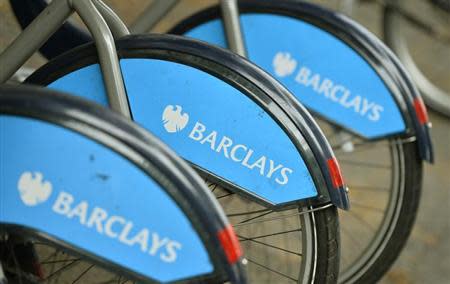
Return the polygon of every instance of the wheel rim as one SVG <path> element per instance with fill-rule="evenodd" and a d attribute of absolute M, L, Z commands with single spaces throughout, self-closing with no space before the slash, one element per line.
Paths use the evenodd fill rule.
<path fill-rule="evenodd" d="M 217 199 L 222 206 L 234 228 L 243 248 L 245 256 L 248 262 L 247 267 L 248 278 L 250 283 L 310 283 L 315 276 L 317 243 L 316 236 L 314 214 L 302 212 L 306 208 L 295 208 L 275 212 L 240 196 L 229 192 L 216 184 L 206 182 L 216 196 Z"/>

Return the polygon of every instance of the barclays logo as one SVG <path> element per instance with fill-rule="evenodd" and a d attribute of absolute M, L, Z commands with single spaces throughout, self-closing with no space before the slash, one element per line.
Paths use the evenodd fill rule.
<path fill-rule="evenodd" d="M 179 253 L 182 248 L 182 243 L 163 236 L 159 233 L 144 227 L 138 228 L 133 221 L 102 208 L 91 204 L 87 201 L 83 200 L 76 202 L 74 195 L 64 191 L 59 191 L 56 195 L 55 200 L 51 206 L 51 210 L 55 213 L 66 218 L 77 221 L 79 224 L 111 239 L 115 239 L 120 243 L 129 247 L 135 247 L 147 255 L 157 257 L 162 261 L 166 263 L 172 263 L 176 261 Z M 18 189 L 21 201 L 27 206 L 32 207 L 47 201 L 52 193 L 52 184 L 48 181 L 44 181 L 42 172 L 36 172 L 32 173 L 27 171 L 22 173 L 18 181 Z"/>
<path fill-rule="evenodd" d="M 380 120 L 384 107 L 376 102 L 361 95 L 355 94 L 351 92 L 350 88 L 338 83 L 331 78 L 326 77 L 322 74 L 314 72 L 309 66 L 297 66 L 297 60 L 288 52 L 277 52 L 272 59 L 273 71 L 278 78 L 289 79 L 289 80 L 293 79 L 295 83 L 307 88 L 328 101 L 338 105 L 345 110 L 348 110 L 356 113 L 372 122 L 376 122 Z M 284 78 L 291 75 L 295 75 L 289 78 Z"/>
<path fill-rule="evenodd" d="M 178 105 L 176 105 L 174 110 L 174 106 L 170 105 L 168 105 L 164 110 L 162 116 L 162 120 L 165 128 L 167 132 L 172 133 L 178 132 L 184 129 L 186 126 L 189 120 L 189 115 L 186 113 L 182 113 L 182 107 Z"/>
<path fill-rule="evenodd" d="M 27 206 L 35 206 L 46 201 L 50 196 L 52 192 L 52 184 L 48 181 L 44 181 L 42 173 L 38 172 L 34 172 L 34 174 L 30 172 L 24 172 L 20 177 L 18 183 L 18 189 L 20 197 L 23 203 Z"/>
<path fill-rule="evenodd" d="M 256 172 L 261 176 L 274 181 L 281 186 L 286 185 L 289 181 L 289 177 L 293 172 L 292 168 L 287 167 L 280 163 L 278 163 L 264 155 L 258 154 L 250 146 L 238 143 L 232 138 L 225 135 L 221 135 L 217 130 L 209 130 L 206 125 L 196 120 L 194 125 L 187 135 L 188 138 L 202 145 L 208 146 L 203 149 L 209 149 L 215 153 L 220 155 L 224 158 L 242 166 L 248 170 Z M 176 104 L 176 110 L 171 104 L 165 107 L 162 115 L 164 126 L 167 132 L 172 133 L 178 132 L 185 128 L 189 120 L 189 115 L 186 113 L 182 113 L 182 107 Z"/>
<path fill-rule="evenodd" d="M 272 62 L 274 69 L 275 74 L 280 77 L 285 77 L 291 75 L 295 70 L 297 66 L 297 61 L 291 57 L 291 54 L 287 52 L 278 52 L 274 57 Z"/>

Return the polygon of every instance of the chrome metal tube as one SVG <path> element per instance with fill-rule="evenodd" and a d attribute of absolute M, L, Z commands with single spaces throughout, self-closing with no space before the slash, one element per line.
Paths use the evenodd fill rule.
<path fill-rule="evenodd" d="M 50 3 L 16 39 L 0 54 L 0 83 L 6 82 L 46 41 L 66 20 L 71 14 L 73 12 L 68 0 L 55 0 Z"/>
<path fill-rule="evenodd" d="M 240 18 L 239 16 L 237 0 L 221 0 L 220 2 L 223 20 L 226 33 L 226 36 L 229 48 L 234 52 L 242 56 L 246 57 L 247 55 L 242 33 L 241 28 Z"/>
<path fill-rule="evenodd" d="M 108 97 L 110 108 L 129 118 L 131 117 L 131 115 L 129 107 L 118 57 L 113 36 L 106 22 L 91 0 L 72 0 L 72 5 L 74 9 L 79 15 L 90 31 L 94 39 L 98 54 L 104 82 Z"/>

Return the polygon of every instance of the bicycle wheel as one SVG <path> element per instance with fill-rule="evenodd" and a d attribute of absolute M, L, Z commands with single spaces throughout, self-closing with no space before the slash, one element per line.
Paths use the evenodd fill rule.
<path fill-rule="evenodd" d="M 406 90 L 387 90 L 387 86 L 392 87 L 392 81 L 402 82 L 402 78 L 391 66 L 392 62 L 371 52 L 370 41 L 359 38 L 358 34 L 369 33 L 348 19 L 312 5 L 293 1 L 240 1 L 240 6 L 242 29 L 250 60 L 262 67 L 288 87 L 315 116 L 343 167 L 343 172 L 350 189 L 353 210 L 342 213 L 341 226 L 342 257 L 339 283 L 373 283 L 383 275 L 399 254 L 411 231 L 418 206 L 421 187 L 422 163 L 417 152 L 417 144 L 407 131 L 390 129 L 392 121 L 381 123 L 385 128 L 372 139 L 368 130 L 374 124 L 364 122 L 363 113 L 346 115 L 351 107 L 343 107 L 342 97 L 357 93 L 372 103 L 383 101 L 383 92 L 395 102 L 396 92 L 410 92 Z M 198 13 L 178 24 L 171 32 L 189 36 L 226 47 L 226 41 L 220 20 L 220 11 L 217 6 Z M 347 95 L 336 95 L 334 88 L 346 89 Z M 384 52 L 385 48 L 377 40 L 375 49 Z M 366 129 L 357 129 L 360 122 Z M 388 111 L 384 104 L 384 115 Z M 376 89 L 374 96 L 370 94 Z"/>
<path fill-rule="evenodd" d="M 388 45 L 397 55 L 411 75 L 422 94 L 427 105 L 445 116 L 450 117 L 450 85 L 448 82 L 448 77 L 450 62 L 450 29 L 448 28 L 450 24 L 450 2 L 446 0 L 442 1 L 398 1 L 394 3 L 388 2 L 384 8 L 383 27 L 385 40 Z"/>
<path fill-rule="evenodd" d="M 248 262 L 247 275 L 251 283 L 335 283 L 337 279 L 337 267 L 330 266 L 329 262 L 334 262 L 338 256 L 336 252 L 336 237 L 333 232 L 339 229 L 335 216 L 335 207 L 331 210 L 318 210 L 314 214 L 305 213 L 315 208 L 295 208 L 283 210 L 278 212 L 237 195 L 230 195 L 231 192 L 216 184 L 205 180 L 207 185 L 215 195 L 233 225 L 237 235 L 245 253 L 245 257 Z M 309 259 L 311 255 L 307 255 L 315 250 L 318 258 L 322 262 L 298 265 L 299 258 Z M 312 275 L 313 265 L 317 265 L 315 275 Z"/>
<path fill-rule="evenodd" d="M 191 163 L 207 179 L 220 184 L 229 193 L 224 193 L 219 189 L 213 190 L 228 216 L 234 216 L 233 226 L 239 227 L 240 240 L 252 245 L 243 251 L 251 256 L 247 268 L 251 275 L 249 281 L 263 283 L 267 281 L 310 283 L 333 283 L 337 277 L 339 247 L 337 215 L 335 207 L 326 204 L 330 197 L 341 206 L 348 206 L 341 179 L 330 192 L 325 184 L 334 184 L 328 171 L 321 172 L 320 163 L 326 164 L 329 157 L 323 158 L 311 150 L 320 148 L 321 155 L 330 155 L 328 148 L 319 146 L 322 136 L 293 146 L 291 141 L 302 141 L 303 134 L 298 131 L 303 122 L 305 133 L 321 133 L 316 125 L 306 113 L 300 120 L 300 112 L 289 113 L 278 106 L 302 107 L 294 103 L 288 104 L 289 95 L 284 88 L 266 74 L 236 55 L 195 41 L 173 36 L 154 35 L 130 37 L 117 41 L 117 46 L 133 119 L 151 131 Z M 30 77 L 28 82 L 71 92 L 97 101 L 103 104 L 107 103 L 94 46 L 88 45 L 56 58 Z M 268 175 L 261 164 L 257 171 L 248 171 L 251 166 L 242 167 L 244 160 L 249 163 L 251 153 L 269 158 L 266 163 L 280 169 L 277 161 L 286 160 L 281 164 L 300 163 L 302 158 L 298 150 L 305 147 L 310 149 L 304 163 L 316 163 L 312 170 L 295 166 L 294 172 L 299 172 L 289 177 L 290 183 L 284 187 L 282 180 L 274 181 L 278 174 Z M 225 153 L 221 147 L 224 143 L 236 145 Z M 287 198 L 284 194 L 290 192 L 300 196 Z M 320 193 L 308 193 L 312 185 Z M 267 218 L 278 225 L 266 225 Z M 176 123 L 172 125 L 171 115 L 177 117 Z M 237 225 L 248 222 L 249 229 Z M 289 124 L 293 117 L 297 119 L 295 124 Z M 274 195 L 273 188 L 281 188 Z M 249 158 L 243 158 L 245 150 Z"/>
<path fill-rule="evenodd" d="M 0 87 L 1 163 L 1 179 L 0 195 L 2 202 L 0 217 L 0 264 L 9 283 L 103 283 L 135 281 L 148 283 L 181 281 L 198 283 L 200 281 L 246 283 L 242 262 L 242 253 L 237 238 L 215 199 L 192 169 L 153 136 L 118 115 L 96 105 L 77 98 L 38 88 L 12 88 Z"/>

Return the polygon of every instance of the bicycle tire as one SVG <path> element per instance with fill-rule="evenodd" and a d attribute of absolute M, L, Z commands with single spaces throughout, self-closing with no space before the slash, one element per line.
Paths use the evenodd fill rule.
<path fill-rule="evenodd" d="M 155 35 L 153 36 L 131 36 L 117 41 L 118 54 L 120 59 L 133 58 L 151 58 L 179 63 L 199 69 L 227 82 L 232 85 L 236 84 L 241 78 L 247 82 L 245 89 L 261 91 L 261 87 L 267 75 L 258 69 L 245 64 L 248 68 L 245 72 L 237 72 L 244 65 L 236 62 L 244 62 L 242 58 L 216 48 L 209 48 L 199 42 L 172 36 Z M 308 236 L 307 244 L 312 250 L 308 252 L 308 268 L 304 268 L 306 261 L 302 261 L 300 265 L 292 265 L 295 275 L 302 274 L 300 278 L 296 276 L 290 278 L 302 283 L 334 283 L 336 279 L 339 259 L 339 246 L 337 210 L 332 206 L 327 208 L 301 207 L 297 210 L 314 210 L 311 212 L 299 214 L 300 218 L 296 218 L 297 222 L 301 221 L 305 224 L 310 224 L 306 229 Z M 27 82 L 45 86 L 66 75 L 98 62 L 94 45 L 90 45 L 78 48 L 51 61 L 28 78 Z M 278 282 L 287 279 L 278 273 L 265 269 L 267 276 L 257 272 L 258 277 L 278 277 Z M 210 56 L 206 57 L 209 51 L 219 54 L 224 53 L 228 56 L 226 60 L 214 59 Z M 261 206 L 256 203 L 250 202 L 244 197 L 237 196 L 237 199 L 254 206 Z M 264 89 L 269 90 L 271 84 L 275 84 L 278 91 L 285 90 L 273 80 Z M 255 79 L 255 74 L 260 74 L 263 78 Z M 283 211 L 271 213 L 283 216 Z M 222 204 L 225 212 L 229 212 L 226 205 Z M 222 67 L 214 72 L 214 68 L 218 68 L 217 63 Z M 262 266 L 254 264 L 255 270 Z M 235 64 L 236 68 L 230 69 L 230 65 Z M 249 271 L 252 265 L 249 258 Z M 249 275 L 249 281 L 254 281 Z M 314 224 L 309 223 L 312 219 Z M 301 274 L 302 269 L 306 270 Z"/>
<path fill-rule="evenodd" d="M 450 94 L 429 80 L 425 74 L 420 69 L 417 65 L 410 52 L 410 49 L 406 43 L 405 34 L 402 30 L 402 26 L 405 26 L 407 20 L 397 11 L 396 5 L 401 3 L 393 5 L 388 3 L 383 9 L 383 33 L 385 42 L 395 53 L 408 71 L 423 96 L 425 102 L 428 106 L 447 117 L 450 117 Z M 440 5 L 445 5 L 444 2 Z"/>
<path fill-rule="evenodd" d="M 341 267 L 339 283 L 374 283 L 386 272 L 399 255 L 411 232 L 414 222 L 420 197 L 421 185 L 422 163 L 417 154 L 417 146 L 415 142 L 403 144 L 402 138 L 387 138 L 388 149 L 393 152 L 391 160 L 393 164 L 400 157 L 396 163 L 397 171 L 404 181 L 391 190 L 390 201 L 384 210 L 391 215 L 385 216 L 379 225 L 379 231 L 375 233 L 373 244 L 367 246 L 360 257 L 359 262 L 354 267 L 351 262 L 347 267 Z M 263 3 L 256 1 L 239 1 L 241 15 L 250 14 L 274 14 L 301 20 L 320 28 L 327 27 L 327 23 L 322 22 L 320 17 L 312 18 L 310 10 L 316 10 L 317 14 L 327 15 L 331 13 L 327 10 L 318 8 L 313 9 L 313 5 L 296 3 L 292 1 L 267 1 Z M 173 28 L 171 33 L 178 34 L 183 34 L 201 25 L 220 18 L 220 14 L 218 6 L 201 11 L 184 20 Z M 350 239 L 344 231 L 341 235 L 342 245 L 342 253 L 345 257 L 346 251 L 355 251 L 354 247 L 348 249 L 345 243 L 345 239 Z M 343 171 L 351 191 L 353 178 L 351 169 L 347 172 L 344 167 Z M 349 40 L 341 31 L 333 31 L 332 33 L 348 44 Z M 349 213 L 345 212 L 341 216 L 341 228 L 346 228 L 348 217 Z M 330 123 L 324 120 L 322 115 L 315 117 L 324 123 L 323 129 L 330 128 Z M 365 205 L 352 197 L 353 208 Z M 334 149 L 341 164 L 345 161 L 346 156 L 339 156 L 339 150 Z M 329 139 L 336 134 L 332 132 L 324 135 Z M 350 44 L 352 48 L 358 52 L 359 48 L 354 44 Z M 348 136 L 354 135 L 343 130 Z M 243 31 L 245 41 L 245 25 Z M 391 179 L 396 179 L 392 173 Z"/>

